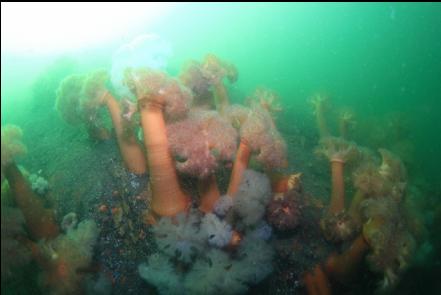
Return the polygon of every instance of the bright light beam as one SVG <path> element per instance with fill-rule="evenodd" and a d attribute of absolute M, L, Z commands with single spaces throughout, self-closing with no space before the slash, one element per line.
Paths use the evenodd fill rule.
<path fill-rule="evenodd" d="M 95 46 L 112 40 L 125 37 L 130 29 L 141 25 L 145 27 L 164 16 L 174 5 L 169 3 L 49 3 L 7 3 L 1 2 L 1 52 L 28 53 L 47 53 L 74 51 L 82 48 Z"/>

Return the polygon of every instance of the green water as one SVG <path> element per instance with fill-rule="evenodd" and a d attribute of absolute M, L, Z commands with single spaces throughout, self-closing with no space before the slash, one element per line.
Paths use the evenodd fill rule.
<path fill-rule="evenodd" d="M 240 78 L 237 85 L 237 100 L 248 94 L 258 85 L 267 85 L 278 92 L 290 117 L 302 117 L 310 113 L 306 101 L 313 93 L 322 92 L 331 95 L 333 103 L 353 108 L 360 120 L 368 120 L 374 117 L 378 118 L 394 112 L 402 113 L 410 129 L 418 164 L 425 173 L 439 182 L 440 175 L 436 160 L 441 138 L 432 132 L 440 127 L 438 102 L 440 95 L 441 60 L 439 55 L 441 51 L 439 5 L 435 4 L 270 4 L 219 4 L 181 5 L 171 11 L 169 15 L 148 28 L 148 32 L 155 32 L 171 42 L 175 53 L 169 63 L 169 71 L 175 74 L 187 59 L 200 59 L 208 52 L 213 52 L 233 62 L 240 70 Z M 45 68 L 62 54 L 37 56 L 23 56 L 5 52 L 2 56 L 2 122 L 11 122 L 20 115 L 19 105 L 32 96 L 32 83 Z M 121 44 L 117 41 L 94 48 L 86 48 L 72 54 L 78 68 L 91 68 L 108 65 L 112 52 Z M 147 30 L 141 26 L 133 32 L 126 33 L 125 40 Z"/>
<path fill-rule="evenodd" d="M 141 22 L 131 29 L 100 44 L 86 45 L 80 49 L 40 52 L 30 50 L 17 52 L 5 49 L 2 40 L 1 93 L 1 124 L 18 124 L 24 131 L 23 141 L 28 146 L 28 154 L 18 161 L 30 171 L 41 171 L 51 182 L 61 178 L 64 188 L 57 188 L 57 193 L 65 195 L 58 200 L 66 200 L 62 206 L 85 211 L 83 202 L 79 206 L 67 196 L 75 191 L 74 185 L 83 186 L 82 194 L 96 184 L 98 180 L 82 176 L 105 169 L 99 162 L 111 158 L 119 159 L 117 148 L 91 144 L 82 130 L 68 125 L 61 120 L 54 107 L 56 90 L 60 81 L 70 73 L 82 73 L 101 67 L 110 69 L 112 55 L 118 47 L 142 33 L 154 33 L 170 43 L 173 52 L 165 69 L 172 75 L 177 75 L 185 62 L 191 59 L 200 60 L 210 52 L 234 64 L 240 73 L 237 83 L 228 87 L 232 102 L 242 103 L 258 85 L 274 89 L 279 95 L 283 111 L 278 115 L 277 126 L 287 141 L 291 171 L 301 172 L 318 170 L 316 177 L 328 182 L 327 167 L 313 156 L 313 150 L 319 141 L 310 101 L 314 94 L 320 93 L 330 97 L 331 107 L 328 117 L 333 132 L 337 133 L 337 115 L 342 108 L 350 109 L 355 115 L 356 126 L 350 131 L 350 139 L 373 150 L 384 147 L 399 155 L 406 166 L 410 183 L 418 190 L 425 223 L 429 228 L 432 251 L 432 261 L 410 269 L 397 289 L 398 294 L 436 294 L 435 288 L 440 286 L 435 278 L 441 274 L 440 246 L 441 146 L 441 5 L 437 3 L 314 4 L 296 3 L 217 4 L 173 4 L 165 15 L 146 25 Z M 305 183 L 312 182 L 305 174 Z"/>

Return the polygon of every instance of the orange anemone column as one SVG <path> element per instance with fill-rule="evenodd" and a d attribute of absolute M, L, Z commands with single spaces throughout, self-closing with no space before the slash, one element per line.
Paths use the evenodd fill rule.
<path fill-rule="evenodd" d="M 174 216 L 179 213 L 187 210 L 190 204 L 190 200 L 181 189 L 179 183 L 177 174 L 173 160 L 170 153 L 163 112 L 163 104 L 156 103 L 149 98 L 142 98 L 139 102 L 141 117 L 141 123 L 144 134 L 144 141 L 147 152 L 147 157 L 150 175 L 150 179 L 152 191 L 152 208 L 154 212 L 160 216 Z"/>
<path fill-rule="evenodd" d="M 304 281 L 306 289 L 308 295 L 330 295 L 331 293 L 331 286 L 328 279 L 321 266 L 320 265 L 316 265 L 312 272 L 309 272 L 304 275 Z"/>
<path fill-rule="evenodd" d="M 329 213 L 337 214 L 345 209 L 345 203 L 344 180 L 344 162 L 340 160 L 336 159 L 331 159 L 331 170 L 332 186 L 331 201 L 329 209 Z"/>
<path fill-rule="evenodd" d="M 147 165 L 145 155 L 143 151 L 138 143 L 136 138 L 134 134 L 132 134 L 128 137 L 124 137 L 123 132 L 123 128 L 121 116 L 121 110 L 118 101 L 106 90 L 105 98 L 106 104 L 112 119 L 113 125 L 114 126 L 121 154 L 125 165 L 127 169 L 133 173 L 140 175 L 145 173 L 147 169 Z"/>
<path fill-rule="evenodd" d="M 59 233 L 59 229 L 56 223 L 52 210 L 44 208 L 42 201 L 34 193 L 26 180 L 14 162 L 4 167 L 4 172 L 12 192 L 15 197 L 15 201 L 25 217 L 26 225 L 32 238 L 35 240 L 55 238 Z"/>
<path fill-rule="evenodd" d="M 110 138 L 110 134 L 108 130 L 105 128 L 101 126 L 96 126 L 89 122 L 86 122 L 86 129 L 90 139 L 98 141 L 104 141 L 109 139 Z"/>
<path fill-rule="evenodd" d="M 236 194 L 239 188 L 242 178 L 244 172 L 248 167 L 249 162 L 251 154 L 251 151 L 247 141 L 242 139 L 239 146 L 234 163 L 227 192 L 228 195 L 232 197 Z"/>
<path fill-rule="evenodd" d="M 214 95 L 216 107 L 221 115 L 229 105 L 229 99 L 227 91 L 225 86 L 221 80 L 220 82 L 215 85 L 214 86 Z"/>
<path fill-rule="evenodd" d="M 206 179 L 199 180 L 198 184 L 198 188 L 201 198 L 201 200 L 199 208 L 202 212 L 207 213 L 208 213 L 212 212 L 215 204 L 220 197 L 220 193 L 218 187 L 215 175 L 211 175 Z"/>
<path fill-rule="evenodd" d="M 364 193 L 359 190 L 357 190 L 351 202 L 348 212 L 349 215 L 352 219 L 358 225 L 362 223 L 361 209 L 360 206 L 362 202 L 366 197 Z"/>
<path fill-rule="evenodd" d="M 362 260 L 369 249 L 370 248 L 363 235 L 359 235 L 354 241 L 349 249 L 345 252 L 343 254 L 337 255 L 336 254 L 332 255 L 327 259 L 325 269 L 327 274 L 332 278 L 341 283 L 348 283 L 353 277 L 357 272 Z"/>

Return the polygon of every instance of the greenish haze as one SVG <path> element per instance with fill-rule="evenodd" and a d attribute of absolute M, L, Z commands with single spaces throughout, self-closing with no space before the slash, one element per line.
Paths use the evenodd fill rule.
<path fill-rule="evenodd" d="M 440 172 L 437 161 L 441 147 L 441 137 L 432 132 L 441 128 L 439 102 L 441 98 L 441 21 L 439 4 L 386 3 L 374 4 L 302 4 L 290 3 L 268 4 L 263 3 L 247 4 L 180 4 L 165 18 L 149 27 L 147 32 L 156 32 L 172 44 L 174 55 L 169 64 L 170 72 L 176 73 L 187 59 L 200 59 L 208 52 L 213 52 L 236 64 L 241 75 L 234 93 L 238 101 L 260 84 L 274 89 L 279 93 L 288 117 L 304 118 L 310 114 L 307 102 L 310 96 L 318 92 L 328 94 L 334 104 L 351 108 L 356 112 L 357 121 L 369 120 L 370 124 L 391 113 L 401 113 L 405 118 L 419 167 L 427 176 L 440 183 Z M 59 56 L 20 56 L 2 52 L 2 123 L 16 120 L 20 115 L 21 105 L 32 96 L 32 84 L 40 72 Z M 89 48 L 72 54 L 79 64 L 79 70 L 109 65 L 111 54 L 121 44 L 116 41 L 97 48 Z M 126 33 L 130 37 L 146 31 L 141 25 L 136 31 Z"/>

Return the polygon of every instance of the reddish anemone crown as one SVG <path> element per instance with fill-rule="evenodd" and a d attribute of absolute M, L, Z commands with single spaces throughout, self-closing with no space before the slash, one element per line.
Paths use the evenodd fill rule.
<path fill-rule="evenodd" d="M 278 230 L 284 231 L 289 230 L 295 229 L 299 225 L 300 221 L 300 217 L 301 213 L 299 203 L 294 193 L 292 192 L 286 196 L 273 198 L 270 202 L 267 208 L 266 214 L 268 222 Z"/>
<path fill-rule="evenodd" d="M 106 90 L 105 85 L 106 81 L 109 79 L 109 75 L 106 70 L 98 70 L 91 73 L 85 78 L 82 91 L 81 102 L 81 107 L 84 111 L 89 112 L 98 108 L 103 104 L 102 98 L 105 91 Z"/>
<path fill-rule="evenodd" d="M 140 99 L 147 97 L 154 97 L 156 103 L 164 107 L 164 112 L 167 121 L 171 121 L 180 119 L 186 116 L 193 100 L 193 96 L 190 90 L 181 84 L 177 80 L 170 77 L 165 73 L 160 71 L 144 68 L 132 69 L 130 68 L 125 70 L 124 83 L 137 98 Z"/>
<path fill-rule="evenodd" d="M 205 58 L 204 59 L 202 66 L 202 72 L 205 78 L 209 80 L 211 84 L 216 84 L 220 83 L 227 73 L 227 71 L 223 65 L 222 62 L 216 55 L 212 54 L 207 54 Z"/>
<path fill-rule="evenodd" d="M 201 178 L 205 178 L 213 173 L 219 168 L 221 163 L 232 161 L 237 147 L 237 132 L 226 119 L 222 118 L 216 111 L 191 111 L 186 119 L 167 125 L 167 131 L 171 150 L 177 161 L 176 168 L 182 173 Z"/>
<path fill-rule="evenodd" d="M 74 125 L 82 123 L 82 118 L 80 110 L 80 101 L 81 93 L 85 78 L 85 76 L 81 75 L 71 75 L 62 80 L 56 92 L 57 97 L 55 106 L 62 119 L 68 123 Z"/>
<path fill-rule="evenodd" d="M 401 182 L 406 182 L 406 170 L 400 158 L 391 152 L 385 149 L 381 148 L 378 150 L 381 155 L 382 159 L 382 163 L 379 169 L 379 173 L 384 177 L 396 183 Z"/>
<path fill-rule="evenodd" d="M 27 150 L 26 146 L 21 142 L 22 137 L 23 133 L 21 128 L 15 125 L 7 125 L 1 128 L 1 163 L 2 167 L 7 164 L 13 161 L 14 157 L 26 154 Z"/>
<path fill-rule="evenodd" d="M 381 197 L 388 194 L 391 184 L 382 177 L 378 170 L 377 166 L 369 162 L 359 167 L 353 174 L 354 187 L 361 191 L 364 195 L 371 197 Z"/>
<path fill-rule="evenodd" d="M 207 54 L 204 59 L 201 70 L 203 75 L 210 83 L 214 85 L 220 83 L 225 76 L 231 83 L 236 82 L 238 78 L 238 74 L 237 69 L 234 65 L 226 62 L 222 60 L 213 54 Z"/>
<path fill-rule="evenodd" d="M 211 84 L 209 80 L 204 76 L 202 70 L 202 65 L 198 62 L 192 61 L 187 64 L 182 72 L 179 77 L 179 80 L 187 87 L 192 91 L 195 100 L 194 105 L 208 106 L 210 108 L 214 107 L 212 97 Z"/>
<path fill-rule="evenodd" d="M 279 98 L 276 92 L 270 89 L 264 88 L 265 87 L 260 87 L 255 90 L 255 92 L 250 96 L 252 97 L 248 98 L 251 104 L 255 103 L 259 103 L 262 108 L 266 110 L 270 113 L 273 118 L 277 112 L 281 112 L 282 108 L 279 102 Z"/>
<path fill-rule="evenodd" d="M 382 289 L 386 289 L 394 285 L 398 280 L 400 275 L 409 265 L 414 255 L 416 249 L 415 240 L 408 230 L 405 218 L 402 214 L 398 203 L 387 198 L 381 199 L 369 199 L 363 202 L 365 218 L 369 218 L 363 227 L 363 235 L 365 239 L 369 244 L 372 250 L 368 256 L 367 260 L 371 269 L 376 272 L 383 273 Z"/>
<path fill-rule="evenodd" d="M 320 146 L 316 150 L 317 155 L 322 155 L 326 157 L 332 162 L 340 162 L 344 163 L 355 158 L 359 155 L 359 150 L 355 143 L 343 139 L 343 138 L 328 136 L 320 140 Z"/>
<path fill-rule="evenodd" d="M 285 141 L 277 130 L 271 117 L 268 111 L 260 106 L 259 104 L 252 104 L 252 110 L 247 119 L 243 124 L 241 130 L 241 137 L 247 141 L 252 151 L 257 153 L 256 160 L 262 164 L 268 169 L 284 168 L 287 164 L 287 149 Z"/>

